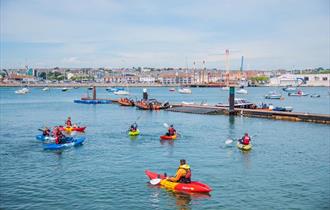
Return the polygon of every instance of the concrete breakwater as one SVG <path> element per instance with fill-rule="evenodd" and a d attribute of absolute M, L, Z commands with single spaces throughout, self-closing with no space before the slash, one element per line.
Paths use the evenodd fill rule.
<path fill-rule="evenodd" d="M 305 122 L 309 122 L 325 124 L 330 124 L 330 115 L 326 114 L 318 114 L 298 112 L 289 112 L 273 111 L 258 109 L 249 109 L 235 108 L 234 115 L 252 117 L 265 118 L 279 120 L 293 121 L 300 122 L 298 121 Z M 170 108 L 165 111 L 179 112 L 197 114 L 221 115 L 229 115 L 228 109 L 223 107 L 208 106 L 192 105 L 187 105 L 175 104 Z"/>

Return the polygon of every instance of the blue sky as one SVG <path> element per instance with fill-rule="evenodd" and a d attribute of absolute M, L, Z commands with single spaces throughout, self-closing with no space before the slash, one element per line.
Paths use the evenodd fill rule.
<path fill-rule="evenodd" d="M 164 67 L 191 67 L 194 60 L 197 67 L 201 67 L 204 59 L 208 68 L 225 68 L 224 55 L 225 48 L 230 50 L 230 69 L 238 69 L 240 64 L 240 56 L 245 56 L 245 69 L 258 69 L 263 70 L 284 68 L 289 69 L 312 68 L 321 66 L 330 67 L 330 5 L 328 0 L 288 0 L 284 1 L 276 0 L 223 0 L 177 1 L 173 0 L 163 1 L 146 1 L 142 0 L 128 1 L 97 0 L 93 1 L 85 0 L 1 0 L 1 29 L 0 33 L 1 55 L 0 68 L 15 68 L 27 65 L 34 67 L 131 67 L 135 66 Z"/>

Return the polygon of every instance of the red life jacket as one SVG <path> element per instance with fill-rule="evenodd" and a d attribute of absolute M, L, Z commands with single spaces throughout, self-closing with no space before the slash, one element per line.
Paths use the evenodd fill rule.
<path fill-rule="evenodd" d="M 175 135 L 176 130 L 173 128 L 169 128 L 168 131 L 170 135 Z"/>
<path fill-rule="evenodd" d="M 244 136 L 243 140 L 243 144 L 246 145 L 248 145 L 250 142 L 250 137 L 248 136 Z"/>

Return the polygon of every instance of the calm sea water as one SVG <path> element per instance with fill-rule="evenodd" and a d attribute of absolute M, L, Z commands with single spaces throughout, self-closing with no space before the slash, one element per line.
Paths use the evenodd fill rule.
<path fill-rule="evenodd" d="M 13 88 L 1 88 L 0 143 L 0 209 L 330 209 L 330 126 L 310 123 L 278 121 L 254 118 L 198 115 L 160 111 L 154 112 L 138 110 L 113 104 L 105 105 L 93 105 L 75 104 L 71 102 L 86 93 L 86 89 L 76 89 L 65 92 L 55 89 L 45 92 L 35 87 L 28 95 L 16 95 Z M 150 186 L 144 173 L 145 169 L 174 174 L 181 158 L 185 158 L 192 167 L 193 179 L 209 184 L 213 189 L 210 196 L 201 196 L 181 194 Z M 58 152 L 43 151 L 42 144 L 34 138 L 39 133 L 37 129 L 43 126 L 63 124 L 68 115 L 75 121 L 88 126 L 86 134 L 87 140 L 83 146 Z M 167 88 L 149 88 L 150 97 L 172 102 L 189 101 L 214 103 L 227 101 L 228 93 L 217 89 L 194 88 L 192 96 L 169 92 Z M 295 111 L 322 113 L 330 114 L 328 88 L 305 88 L 304 92 L 321 94 L 321 98 L 302 97 L 298 98 L 291 97 L 281 101 L 270 101 L 276 105 L 293 106 Z M 253 136 L 253 150 L 244 154 L 234 146 L 224 144 L 227 138 L 241 137 L 246 130 Z M 173 142 L 160 142 L 158 137 L 166 131 L 165 123 L 173 123 L 183 137 Z M 255 102 L 268 102 L 261 97 L 273 88 L 250 88 L 248 95 L 243 97 Z M 129 138 L 126 132 L 129 125 L 137 119 L 142 134 L 136 138 Z M 130 92 L 140 99 L 142 88 L 131 88 Z M 111 97 L 103 88 L 98 91 L 99 97 Z"/>

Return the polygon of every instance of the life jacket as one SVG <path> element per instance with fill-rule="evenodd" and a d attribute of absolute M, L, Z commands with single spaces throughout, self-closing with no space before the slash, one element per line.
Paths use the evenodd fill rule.
<path fill-rule="evenodd" d="M 181 177 L 179 180 L 179 182 L 184 183 L 191 183 L 191 170 L 189 165 L 187 164 L 183 165 L 180 165 L 178 169 L 178 170 L 180 169 L 184 169 L 186 172 L 185 176 Z"/>
<path fill-rule="evenodd" d="M 175 135 L 176 130 L 174 128 L 171 127 L 168 129 L 169 135 Z"/>
<path fill-rule="evenodd" d="M 250 142 L 250 137 L 248 136 L 244 136 L 243 140 L 243 144 L 246 145 L 248 145 Z"/>

